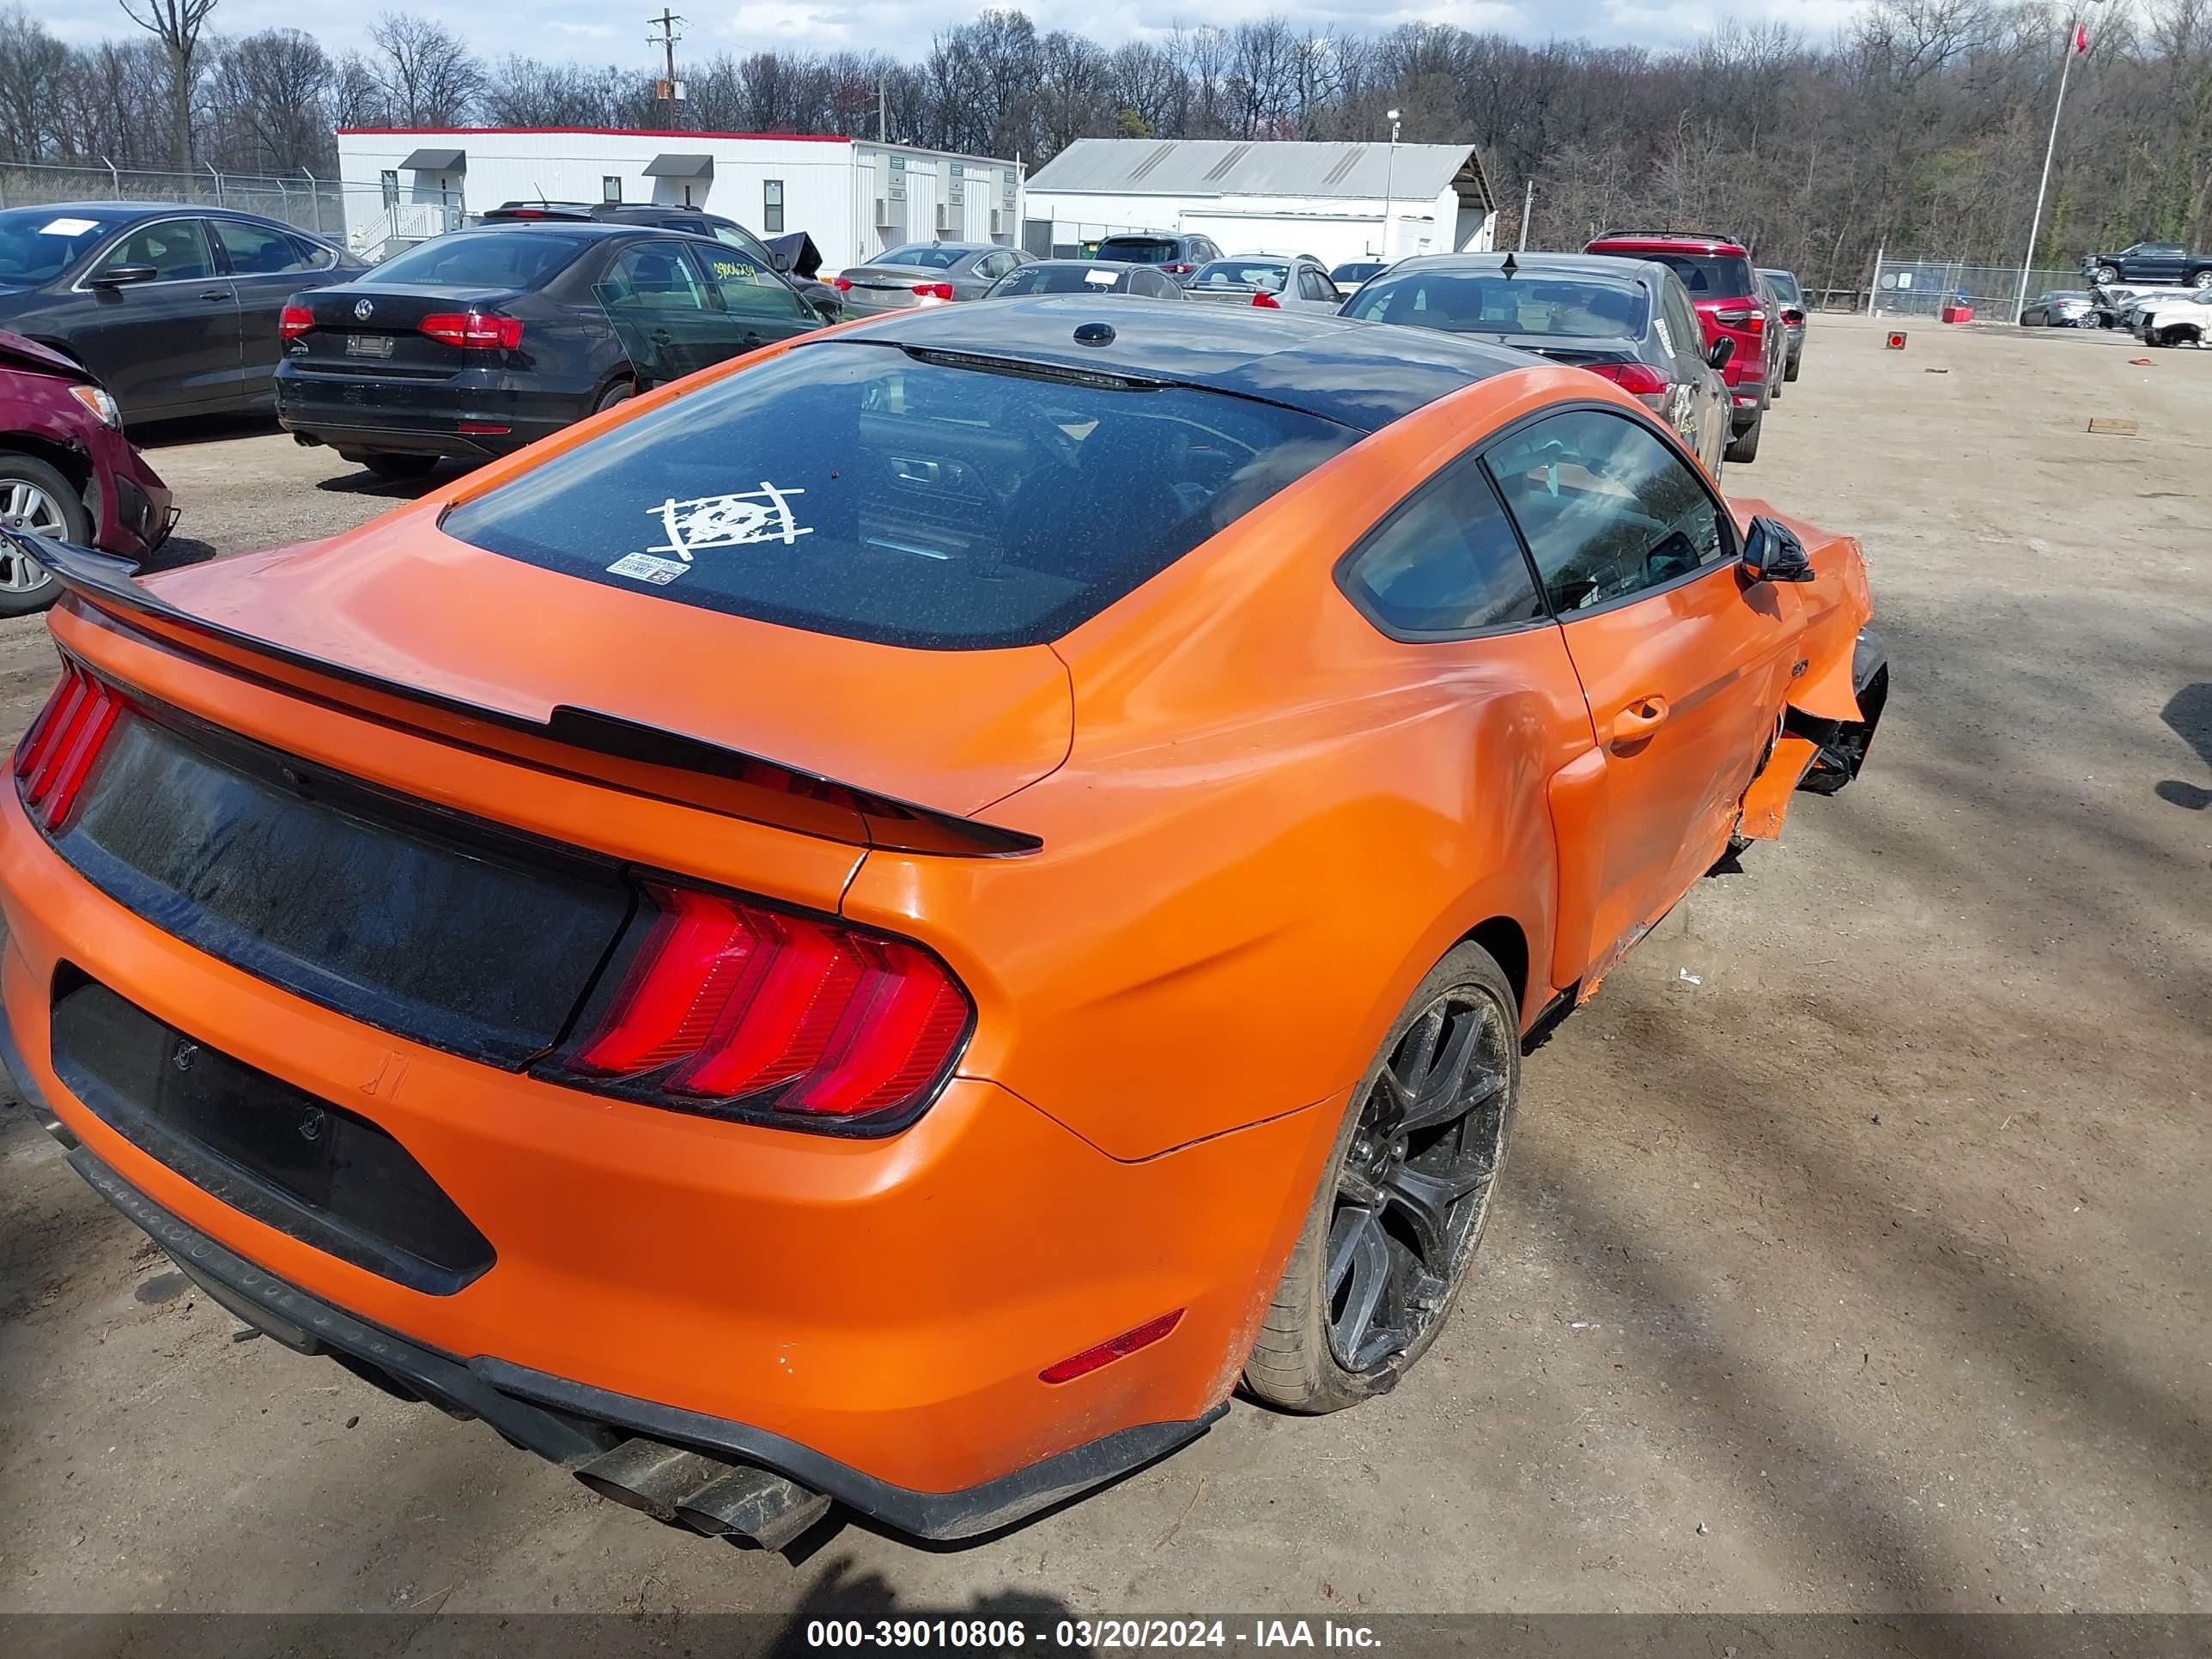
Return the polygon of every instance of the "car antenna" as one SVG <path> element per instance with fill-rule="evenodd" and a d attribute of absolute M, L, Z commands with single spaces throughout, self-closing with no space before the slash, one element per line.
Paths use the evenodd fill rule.
<path fill-rule="evenodd" d="M 1507 251 L 1501 270 L 1503 274 L 1509 278 L 1512 277 L 1517 270 L 1517 264 L 1513 251 Z"/>

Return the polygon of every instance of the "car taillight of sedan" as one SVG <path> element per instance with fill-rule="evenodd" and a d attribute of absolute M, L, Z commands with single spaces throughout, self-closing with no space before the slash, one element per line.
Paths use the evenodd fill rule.
<path fill-rule="evenodd" d="M 951 283 L 940 282 L 913 284 L 912 292 L 921 298 L 950 301 L 955 297 L 955 289 Z"/>
<path fill-rule="evenodd" d="M 521 319 L 490 315 L 473 311 L 466 313 L 434 313 L 423 317 L 417 325 L 418 331 L 431 338 L 450 345 L 470 349 L 517 349 L 521 344 L 524 325 Z"/>
<path fill-rule="evenodd" d="M 1630 393 L 1640 397 L 1663 395 L 1668 389 L 1670 382 L 1654 368 L 1641 362 L 1596 363 L 1585 365 L 1590 371 L 1611 381 Z"/>

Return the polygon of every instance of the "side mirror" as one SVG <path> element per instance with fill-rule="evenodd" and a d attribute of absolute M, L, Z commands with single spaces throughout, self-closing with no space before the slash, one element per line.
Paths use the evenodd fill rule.
<path fill-rule="evenodd" d="M 1814 581 L 1816 574 L 1799 538 L 1788 527 L 1774 519 L 1761 514 L 1752 519 L 1741 561 L 1749 580 L 1800 583 Z"/>
<path fill-rule="evenodd" d="M 150 265 L 130 265 L 107 268 L 93 275 L 88 281 L 90 287 L 105 289 L 145 283 L 157 280 L 159 273 L 156 268 Z"/>
<path fill-rule="evenodd" d="M 1714 342 L 1709 352 L 1708 362 L 1716 371 L 1723 369 L 1732 359 L 1735 353 L 1735 343 L 1731 336 L 1723 335 Z"/>

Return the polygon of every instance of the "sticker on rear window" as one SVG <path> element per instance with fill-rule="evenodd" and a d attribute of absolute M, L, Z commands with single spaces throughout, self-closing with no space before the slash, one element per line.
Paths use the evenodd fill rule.
<path fill-rule="evenodd" d="M 76 237 L 98 228 L 98 222 L 84 218 L 64 217 L 53 220 L 41 227 L 40 234 L 65 237 Z"/>
<path fill-rule="evenodd" d="M 644 553 L 632 553 L 607 567 L 608 573 L 630 577 L 655 585 L 665 585 L 688 572 L 690 567 L 684 562 L 660 558 Z"/>
<path fill-rule="evenodd" d="M 795 522 L 789 500 L 807 492 L 800 489 L 781 489 L 763 480 L 757 490 L 680 500 L 672 497 L 649 511 L 659 518 L 669 539 L 647 550 L 653 554 L 674 554 L 686 564 L 692 562 L 694 552 L 712 548 L 744 546 L 778 540 L 787 545 L 812 530 Z"/>
<path fill-rule="evenodd" d="M 1091 270 L 1086 272 L 1085 279 L 1087 283 L 1108 287 L 1115 285 L 1119 279 L 1116 273 L 1097 270 Z"/>
<path fill-rule="evenodd" d="M 1667 320 L 1662 317 L 1656 317 L 1653 320 L 1663 349 L 1670 356 L 1676 355 L 1676 349 L 1672 340 Z"/>

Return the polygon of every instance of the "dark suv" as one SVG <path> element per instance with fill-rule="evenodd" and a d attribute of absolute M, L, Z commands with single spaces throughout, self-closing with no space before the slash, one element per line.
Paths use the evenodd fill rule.
<path fill-rule="evenodd" d="M 1093 258 L 1095 262 L 1145 264 L 1164 270 L 1186 287 L 1199 267 L 1224 257 L 1220 248 L 1211 238 L 1197 234 L 1143 232 L 1112 235 L 1102 240 Z"/>
<path fill-rule="evenodd" d="M 1656 229 L 1610 229 L 1586 245 L 1585 252 L 1654 261 L 1672 269 L 1688 289 L 1711 348 L 1724 337 L 1734 343 L 1721 371 L 1731 394 L 1733 437 L 1725 456 L 1729 462 L 1744 463 L 1756 459 L 1762 422 L 1770 395 L 1767 376 L 1766 306 L 1747 247 L 1739 239 L 1719 233 Z"/>

